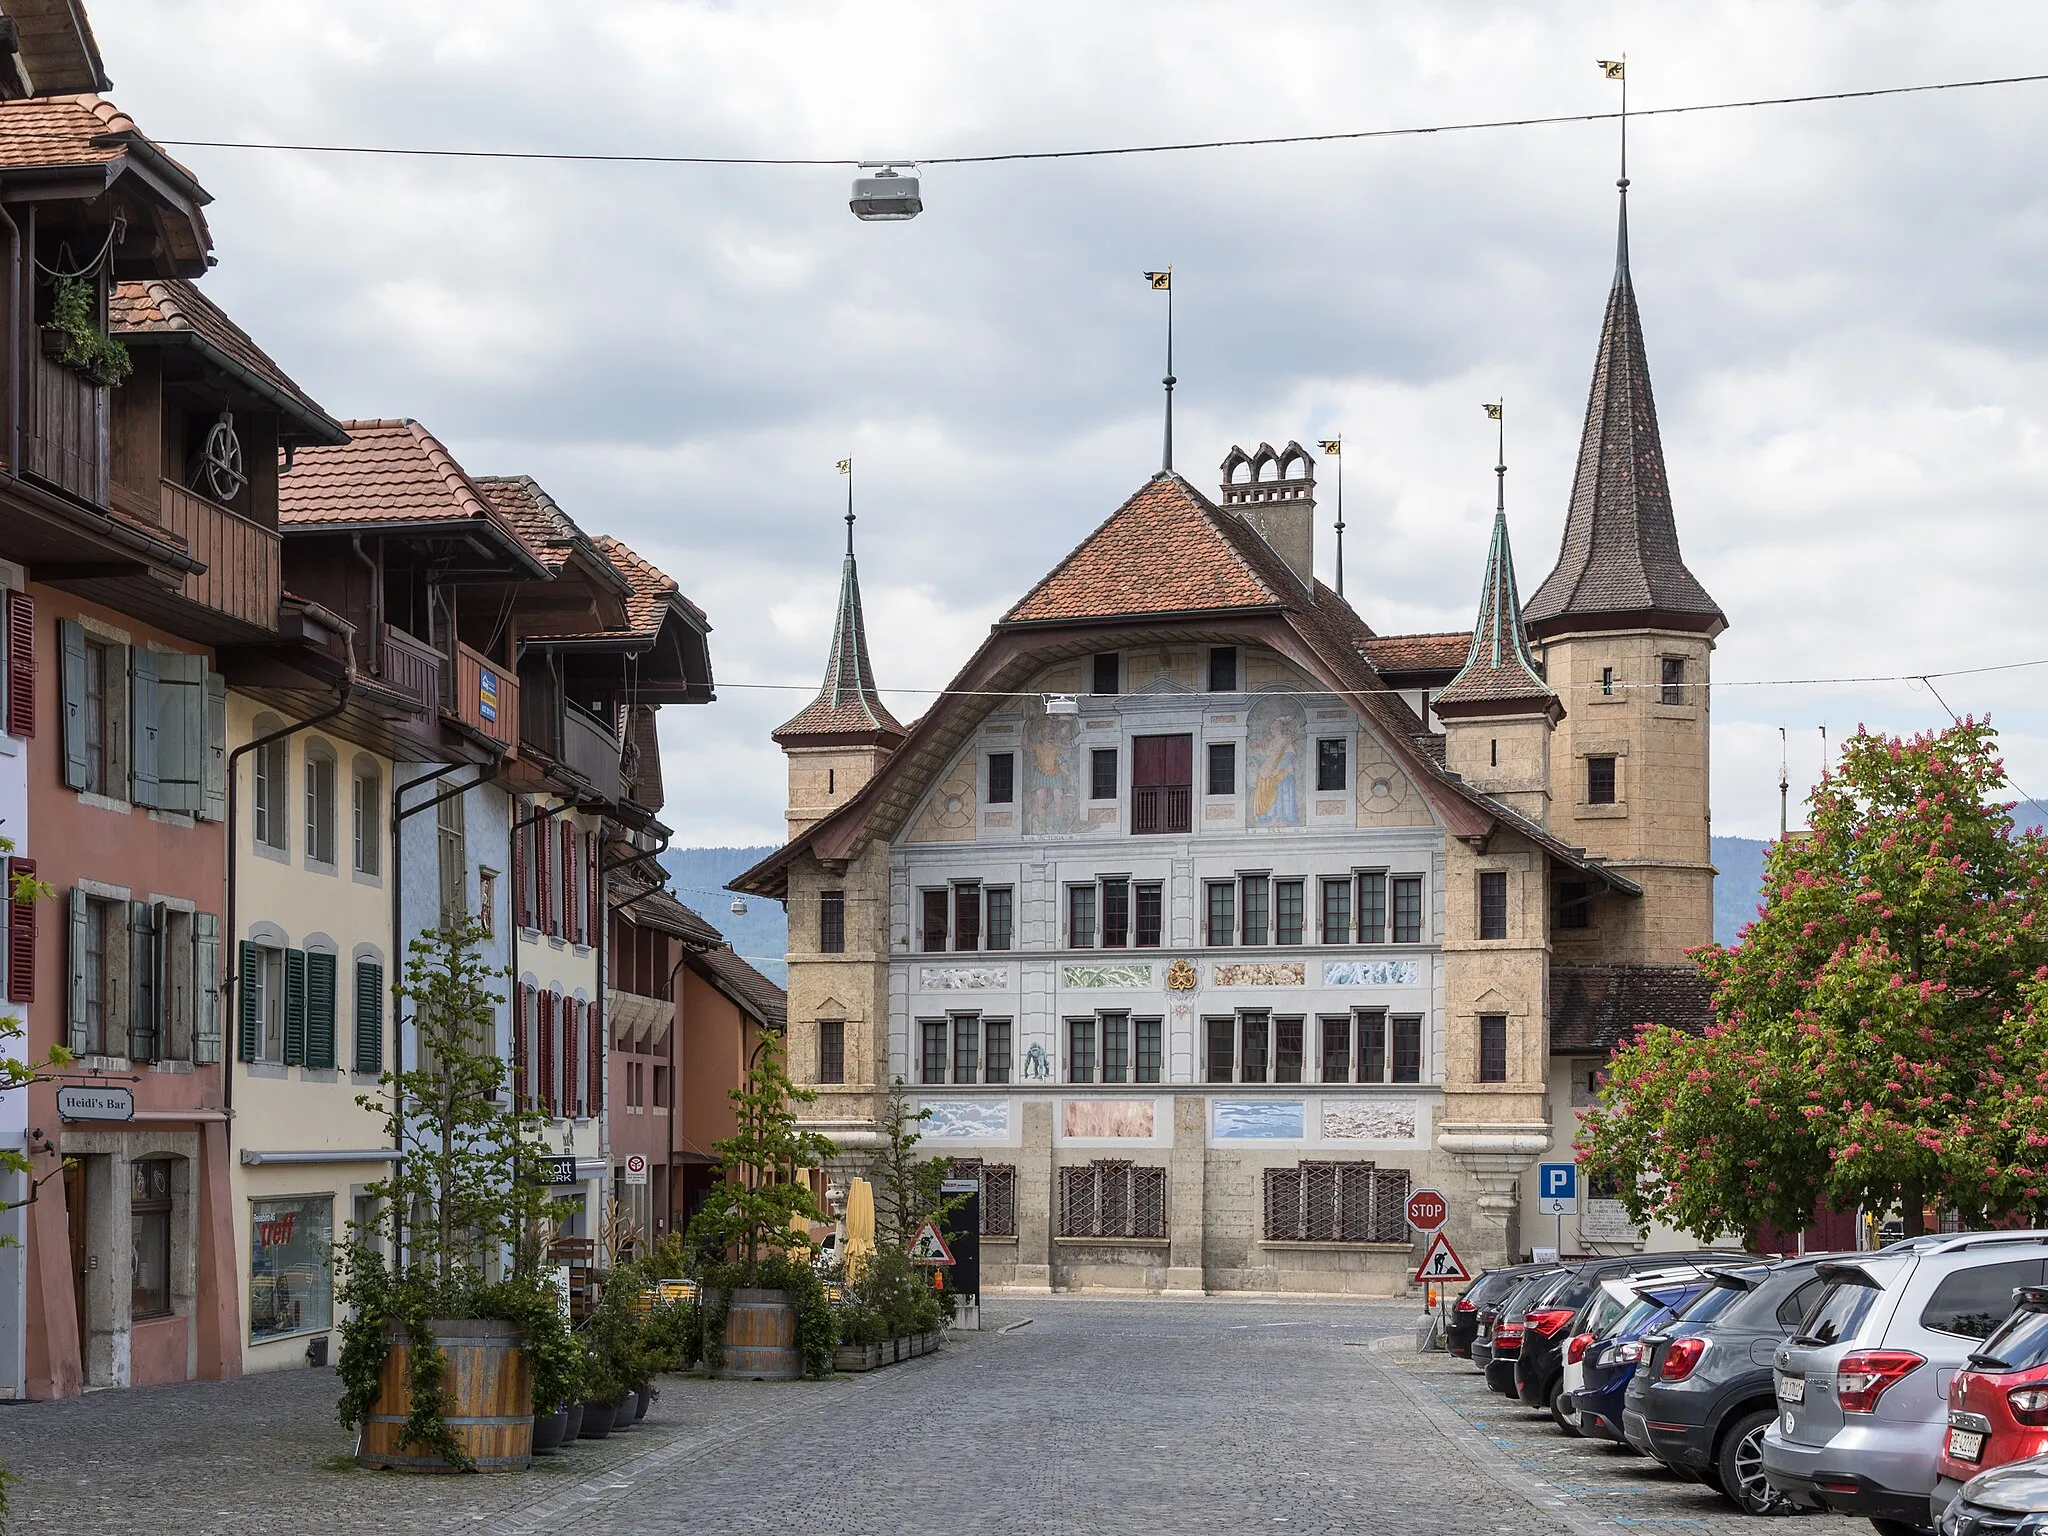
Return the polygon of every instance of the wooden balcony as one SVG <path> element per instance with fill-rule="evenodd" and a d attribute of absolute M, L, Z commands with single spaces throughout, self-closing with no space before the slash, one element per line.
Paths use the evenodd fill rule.
<path fill-rule="evenodd" d="M 276 629 L 280 591 L 278 535 L 167 479 L 161 483 L 161 523 L 165 530 L 183 540 L 194 559 L 205 562 L 205 571 L 184 577 L 181 594 L 185 599 L 261 629 Z"/>
<path fill-rule="evenodd" d="M 590 784 L 596 797 L 615 803 L 621 795 L 621 750 L 613 733 L 598 716 L 572 702 L 564 702 L 562 765 Z"/>
<path fill-rule="evenodd" d="M 1191 831 L 1191 787 L 1187 785 L 1137 786 L 1132 789 L 1132 833 L 1136 835 L 1157 834 L 1185 834 Z"/>
<path fill-rule="evenodd" d="M 93 507 L 103 509 L 109 504 L 110 407 L 108 390 L 39 350 L 30 352 L 27 371 L 27 409 L 22 441 L 23 467 L 27 473 Z"/>
<path fill-rule="evenodd" d="M 380 637 L 376 660 L 376 675 L 389 688 L 417 701 L 422 708 L 434 708 L 441 698 L 441 678 L 444 662 L 440 654 L 406 632 L 386 624 Z"/>
<path fill-rule="evenodd" d="M 519 693 L 517 680 L 509 671 L 468 646 L 457 642 L 454 699 L 444 704 L 444 713 L 512 750 L 518 739 Z"/>

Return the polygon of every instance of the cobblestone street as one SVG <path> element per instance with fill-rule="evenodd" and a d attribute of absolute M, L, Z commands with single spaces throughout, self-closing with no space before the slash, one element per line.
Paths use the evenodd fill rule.
<path fill-rule="evenodd" d="M 1398 1303 L 1237 1303 L 1055 1298 L 992 1303 L 983 1335 L 960 1337 L 940 1354 L 865 1376 L 786 1386 L 671 1379 L 639 1429 L 543 1459 L 525 1476 L 426 1478 L 355 1471 L 333 1416 L 334 1376 L 320 1370 L 0 1408 L 0 1460 L 25 1472 L 15 1503 L 19 1528 L 40 1533 L 333 1532 L 465 1529 L 512 1532 L 1046 1532 L 1382 1532 L 1418 1536 L 1523 1536 L 1643 1525 L 1680 1527 L 1710 1536 L 1752 1527 L 1705 1490 L 1657 1474 L 1647 1461 L 1558 1436 L 1525 1411 L 1486 1394 L 1467 1364 L 1411 1353 L 1412 1306 Z M 1868 1530 L 1859 1522 L 1807 1519 L 1800 1536 Z"/>

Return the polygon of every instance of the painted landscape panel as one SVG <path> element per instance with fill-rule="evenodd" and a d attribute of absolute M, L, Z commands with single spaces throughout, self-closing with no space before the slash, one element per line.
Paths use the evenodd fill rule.
<path fill-rule="evenodd" d="M 1069 1138 L 1151 1138 L 1155 1133 L 1155 1103 L 1150 1100 L 1110 1100 L 1074 1099 L 1063 1102 L 1063 1135 Z"/>

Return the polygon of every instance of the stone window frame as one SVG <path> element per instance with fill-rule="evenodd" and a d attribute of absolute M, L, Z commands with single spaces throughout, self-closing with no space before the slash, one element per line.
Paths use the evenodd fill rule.
<path fill-rule="evenodd" d="M 1062 1242 L 1082 1242 L 1164 1244 L 1169 1238 L 1170 1218 L 1166 1168 L 1115 1158 L 1095 1158 L 1084 1164 L 1060 1166 L 1055 1182 L 1058 1199 L 1056 1238 Z"/>
<path fill-rule="evenodd" d="M 1648 693 L 1654 717 L 1668 719 L 1696 719 L 1701 716 L 1707 691 L 1704 654 L 1678 649 L 1659 649 L 1653 657 L 1658 681 Z M 1681 669 L 1681 679 L 1677 685 L 1680 691 L 1679 702 L 1666 701 L 1665 690 L 1669 685 L 1662 680 L 1666 663 L 1677 662 Z"/>
<path fill-rule="evenodd" d="M 292 791 L 291 755 L 288 738 L 280 738 L 251 753 L 252 784 L 250 798 L 251 847 L 257 856 L 289 865 L 293 843 L 291 830 L 296 804 Z M 250 726 L 251 742 L 284 729 L 287 722 L 268 712 L 255 715 Z"/>
<path fill-rule="evenodd" d="M 1573 814 L 1576 819 L 1624 819 L 1629 813 L 1630 772 L 1629 768 L 1630 744 L 1626 739 L 1576 742 L 1573 749 L 1575 773 Z M 1610 803 L 1594 803 L 1590 800 L 1589 761 L 1595 758 L 1613 758 L 1615 766 L 1615 799 Z"/>
<path fill-rule="evenodd" d="M 1481 942 L 1505 942 L 1511 937 L 1511 887 L 1510 872 L 1505 866 L 1496 868 L 1482 868 L 1474 872 L 1474 937 Z"/>
<path fill-rule="evenodd" d="M 300 769 L 301 783 L 297 803 L 303 815 L 304 840 L 303 863 L 306 871 L 331 876 L 340 874 L 341 805 L 340 790 L 342 767 L 336 746 L 324 737 L 310 734 L 304 738 Z M 325 770 L 325 806 L 321 806 L 316 792 L 316 768 Z M 316 834 L 324 839 L 327 857 L 322 857 Z"/>
<path fill-rule="evenodd" d="M 385 805 L 383 788 L 384 776 L 382 766 L 370 755 L 358 752 L 349 764 L 350 856 L 349 865 L 352 881 L 380 888 L 383 882 Z"/>

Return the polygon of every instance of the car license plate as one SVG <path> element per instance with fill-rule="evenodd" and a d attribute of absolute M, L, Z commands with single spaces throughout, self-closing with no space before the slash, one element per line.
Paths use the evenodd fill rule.
<path fill-rule="evenodd" d="M 1777 1381 L 1776 1394 L 1779 1400 L 1789 1403 L 1803 1403 L 1805 1384 L 1803 1377 L 1791 1376 L 1780 1376 Z"/>
<path fill-rule="evenodd" d="M 1982 1433 L 1951 1428 L 1949 1432 L 1948 1452 L 1953 1458 L 1960 1461 L 1975 1462 L 1981 1459 L 1985 1437 Z"/>

